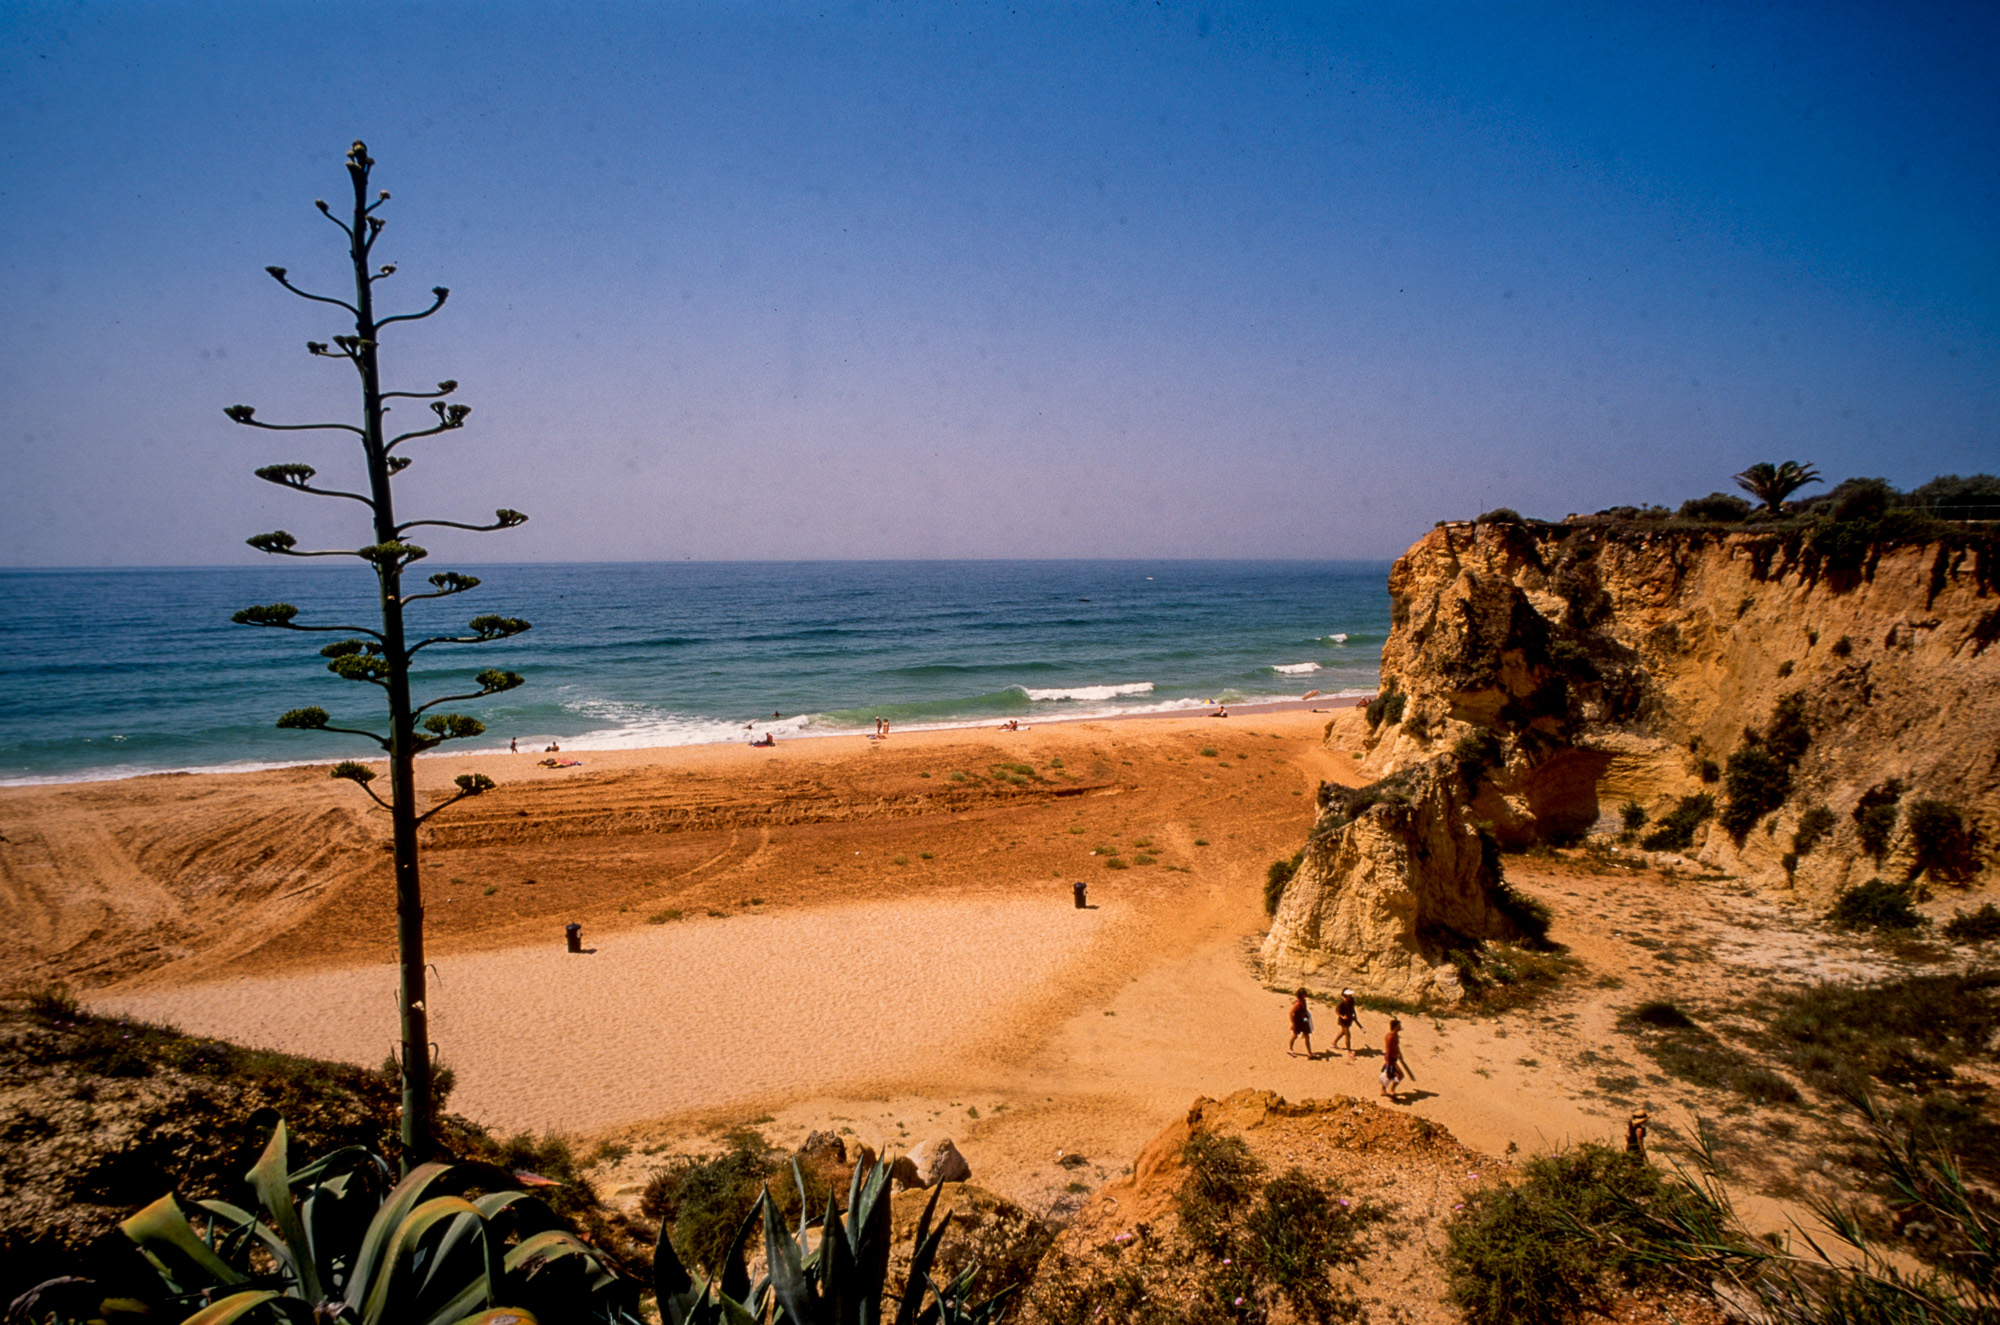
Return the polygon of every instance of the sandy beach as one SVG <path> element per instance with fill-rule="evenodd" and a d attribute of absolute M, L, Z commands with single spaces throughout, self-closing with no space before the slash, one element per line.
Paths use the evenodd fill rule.
<path fill-rule="evenodd" d="M 1284 995 L 1263 987 L 1254 968 L 1265 867 L 1304 842 L 1319 781 L 1358 782 L 1349 748 L 1358 713 L 1290 711 L 1040 725 L 1020 732 L 957 730 L 742 746 L 581 753 L 576 768 L 544 769 L 540 753 L 425 761 L 431 795 L 468 768 L 495 777 L 500 789 L 442 814 L 425 832 L 434 1023 L 442 1057 L 459 1075 L 452 1108 L 492 1126 L 622 1140 L 637 1150 L 612 1185 L 641 1179 L 647 1154 L 753 1119 L 781 1143 L 826 1126 L 893 1149 L 948 1134 L 967 1152 L 981 1181 L 1036 1206 L 1059 1204 L 1078 1172 L 1054 1164 L 1059 1150 L 1087 1154 L 1093 1182 L 1112 1175 L 1193 1098 L 1254 1086 L 1296 1097 L 1374 1093 L 1374 1058 L 1311 1061 L 1285 1054 Z M 391 910 L 384 819 L 321 767 L 0 790 L 0 940 L 10 969 L 84 987 L 92 1004 L 263 1046 L 379 1065 L 394 1038 Z M 1615 1134 L 1617 1109 L 1592 1082 L 1617 1069 L 1616 1009 L 1680 974 L 1631 944 L 1701 926 L 1701 942 L 1759 944 L 1754 964 L 1824 965 L 1827 952 L 1776 952 L 1770 933 L 1735 932 L 1741 898 L 1656 912 L 1644 883 L 1521 860 L 1509 877 L 1557 906 L 1558 932 L 1586 973 L 1561 1011 L 1413 1020 L 1406 1035 L 1418 1087 L 1403 1103 L 1489 1154 Z M 582 922 L 588 954 L 563 951 L 562 925 Z M 1088 881 L 1093 910 L 1073 909 L 1070 883 Z"/>

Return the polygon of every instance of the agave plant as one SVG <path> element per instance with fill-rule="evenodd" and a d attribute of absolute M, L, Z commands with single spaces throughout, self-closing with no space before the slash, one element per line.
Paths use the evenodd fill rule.
<path fill-rule="evenodd" d="M 229 1325 L 240 1320 L 278 1318 L 310 1325 L 533 1325 L 538 1318 L 639 1325 L 637 1292 L 540 1200 L 523 1192 L 507 1171 L 477 1163 L 425 1163 L 396 1183 L 386 1162 L 363 1147 L 346 1147 L 294 1173 L 289 1171 L 287 1130 L 281 1120 L 249 1177 L 262 1217 L 226 1201 L 196 1201 L 201 1230 L 173 1194 L 164 1196 L 119 1225 L 157 1282 L 146 1287 L 160 1318 L 185 1325 Z"/>
<path fill-rule="evenodd" d="M 804 1182 L 795 1161 L 793 1174 L 801 1196 L 800 1223 L 795 1231 L 785 1228 L 766 1190 L 740 1224 L 717 1277 L 696 1281 L 671 1246 L 671 1226 L 663 1226 L 655 1255 L 655 1290 L 664 1325 L 749 1325 L 770 1318 L 774 1325 L 879 1325 L 892 1243 L 889 1167 L 879 1162 L 853 1173 L 844 1217 L 830 1195 L 814 1242 Z M 911 1263 L 899 1296 L 893 1325 L 995 1325 L 1004 1313 L 1009 1290 L 974 1304 L 969 1290 L 979 1267 L 971 1265 L 943 1286 L 929 1276 L 951 1218 L 949 1213 L 931 1228 L 942 1187 L 934 1189 L 918 1222 Z M 752 1282 L 743 1264 L 743 1251 L 759 1221 L 764 1233 L 767 1274 Z"/>

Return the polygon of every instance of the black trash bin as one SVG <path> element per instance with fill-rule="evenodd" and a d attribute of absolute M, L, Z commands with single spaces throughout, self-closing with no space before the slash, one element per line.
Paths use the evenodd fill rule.
<path fill-rule="evenodd" d="M 582 949 L 581 933 L 582 927 L 579 922 L 570 922 L 565 927 L 567 950 L 573 953 L 580 953 Z"/>
<path fill-rule="evenodd" d="M 1072 885 L 1074 905 L 1075 909 L 1087 909 L 1088 904 L 1086 899 L 1087 885 L 1086 881 L 1077 881 Z"/>

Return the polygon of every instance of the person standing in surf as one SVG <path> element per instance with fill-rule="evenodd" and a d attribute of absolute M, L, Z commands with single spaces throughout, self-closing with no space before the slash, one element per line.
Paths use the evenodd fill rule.
<path fill-rule="evenodd" d="M 1295 1047 L 1301 1037 L 1305 1039 L 1306 1057 L 1310 1060 L 1315 1058 L 1310 1041 L 1313 1025 L 1312 1013 L 1308 1001 L 1308 990 L 1304 987 L 1299 987 L 1296 992 L 1296 998 L 1290 1009 L 1290 1022 L 1292 1037 L 1288 1045 L 1288 1055 L 1297 1057 Z"/>

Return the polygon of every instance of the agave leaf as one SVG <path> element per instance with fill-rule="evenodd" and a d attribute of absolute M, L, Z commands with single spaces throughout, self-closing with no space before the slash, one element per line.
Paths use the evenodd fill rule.
<path fill-rule="evenodd" d="M 429 1313 L 423 1325 L 445 1325 L 485 1306 L 497 1300 L 504 1272 L 498 1238 L 492 1237 L 474 1205 L 468 1218 L 461 1210 L 460 1217 L 445 1222 L 436 1246 L 427 1253 L 424 1274 L 415 1292 L 416 1303 L 428 1303 L 445 1294 L 450 1294 L 444 1305 Z M 440 1198 L 457 1201 L 463 1198 Z"/>
<path fill-rule="evenodd" d="M 337 1149 L 291 1174 L 291 1182 L 294 1187 L 328 1183 L 355 1172 L 368 1171 L 381 1178 L 386 1187 L 393 1181 L 393 1173 L 381 1157 L 365 1146 L 352 1145 Z"/>
<path fill-rule="evenodd" d="M 759 1196 L 758 1200 L 746 1214 L 732 1239 L 721 1267 L 720 1284 L 723 1297 L 742 1302 L 750 1297 L 751 1285 L 743 1253 L 753 1228 L 759 1220 L 768 1198 L 767 1193 Z"/>
<path fill-rule="evenodd" d="M 127 1219 L 118 1226 L 172 1287 L 180 1291 L 246 1283 L 249 1279 L 217 1256 L 195 1232 L 172 1194 L 167 1194 Z"/>
<path fill-rule="evenodd" d="M 786 1320 L 801 1325 L 812 1325 L 822 1319 L 822 1299 L 802 1267 L 801 1246 L 780 1225 L 774 1202 L 760 1201 L 762 1207 L 770 1287 Z"/>
<path fill-rule="evenodd" d="M 399 1322 L 414 1321 L 425 1300 L 418 1291 L 448 1282 L 447 1274 L 465 1279 L 448 1300 L 456 1304 L 474 1286 L 484 1291 L 448 1321 L 476 1310 L 479 1299 L 489 1303 L 493 1284 L 487 1280 L 488 1259 L 483 1253 L 474 1258 L 463 1254 L 447 1257 L 441 1248 L 426 1245 L 435 1231 L 440 1242 L 450 1239 L 453 1223 L 465 1220 L 478 1227 L 482 1245 L 485 1241 L 476 1208 L 461 1197 L 447 1196 L 427 1200 L 405 1215 L 384 1243 L 381 1262 L 366 1287 L 366 1297 L 361 1313 L 362 1325 L 381 1325 L 390 1318 Z M 455 1240 L 461 1253 L 465 1243 Z M 350 1295 L 357 1290 L 351 1283 Z"/>
<path fill-rule="evenodd" d="M 697 1303 L 706 1296 L 706 1282 L 697 1290 L 691 1276 L 672 1245 L 670 1224 L 663 1221 L 654 1252 L 654 1293 L 665 1325 L 690 1325 Z"/>
<path fill-rule="evenodd" d="M 862 1306 L 856 1319 L 859 1325 L 874 1325 L 879 1316 L 879 1303 L 887 1276 L 892 1237 L 891 1228 L 892 1204 L 888 1168 L 878 1161 L 860 1187 L 859 1199 L 848 1207 L 847 1239 L 854 1261 L 854 1279 Z"/>
<path fill-rule="evenodd" d="M 259 1243 L 282 1265 L 288 1262 L 289 1253 L 280 1236 L 242 1208 L 221 1200 L 203 1199 L 194 1203 L 226 1223 L 234 1243 L 240 1240 L 243 1244 L 253 1240 Z M 228 1244 L 217 1243 L 216 1250 L 227 1261 L 232 1249 Z"/>
<path fill-rule="evenodd" d="M 942 1193 L 942 1183 L 933 1188 L 917 1225 L 909 1273 L 906 1277 L 894 1325 L 918 1325 L 918 1314 L 929 1279 L 929 1270 L 951 1218 L 949 1211 L 934 1232 L 929 1227 Z"/>
<path fill-rule="evenodd" d="M 268 1306 L 281 1315 L 310 1324 L 312 1317 L 311 1309 L 302 1301 L 268 1289 L 235 1293 L 211 1303 L 186 1318 L 180 1325 L 230 1325 L 262 1307 Z"/>
<path fill-rule="evenodd" d="M 492 1190 L 517 1186 L 511 1174 L 490 1165 L 481 1164 L 428 1162 L 415 1168 L 398 1183 L 371 1222 L 357 1254 L 343 1296 L 352 1307 L 361 1308 L 388 1257 L 390 1244 L 411 1213 L 441 1190 L 476 1185 Z"/>
<path fill-rule="evenodd" d="M 503 1237 L 510 1233 L 528 1235 L 554 1229 L 565 1229 L 569 1226 L 543 1201 L 529 1193 L 518 1191 L 491 1192 L 472 1200 L 494 1236 Z"/>
<path fill-rule="evenodd" d="M 532 1313 L 520 1308 L 494 1307 L 456 1321 L 450 1325 L 539 1325 L 537 1318 Z"/>
<path fill-rule="evenodd" d="M 283 1259 L 296 1278 L 301 1296 L 309 1303 L 321 1302 L 325 1296 L 309 1242 L 292 1200 L 288 1161 L 288 1128 L 280 1118 L 260 1158 L 246 1176 L 272 1220 L 288 1251 Z"/>

